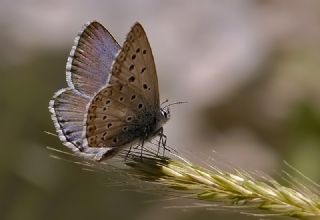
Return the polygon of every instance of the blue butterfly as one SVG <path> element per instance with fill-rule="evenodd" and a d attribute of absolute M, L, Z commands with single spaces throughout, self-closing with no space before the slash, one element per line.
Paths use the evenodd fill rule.
<path fill-rule="evenodd" d="M 60 139 L 64 144 L 80 155 L 98 161 L 114 156 L 122 150 L 135 144 L 141 145 L 159 134 L 161 142 L 165 144 L 166 137 L 163 133 L 163 125 L 170 117 L 169 107 L 160 108 L 158 81 L 152 51 L 143 27 L 138 23 L 134 24 L 121 48 L 112 36 L 100 23 L 93 21 L 85 25 L 74 41 L 66 66 L 66 78 L 68 87 L 57 91 L 49 104 L 49 109 L 52 114 L 52 118 Z"/>

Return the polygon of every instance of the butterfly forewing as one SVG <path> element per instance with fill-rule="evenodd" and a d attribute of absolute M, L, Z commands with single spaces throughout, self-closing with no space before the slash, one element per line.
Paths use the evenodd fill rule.
<path fill-rule="evenodd" d="M 150 106 L 159 106 L 159 95 L 158 82 L 153 56 L 152 51 L 145 32 L 142 26 L 137 22 L 132 28 L 127 37 L 120 52 L 117 57 L 112 67 L 112 72 L 110 81 L 111 85 L 114 81 L 119 81 L 123 84 L 140 93 L 141 93 L 146 102 L 150 104 Z"/>
<path fill-rule="evenodd" d="M 137 23 L 133 26 L 126 39 L 122 48 L 113 64 L 110 81 L 106 87 L 100 90 L 92 100 L 87 110 L 88 112 L 87 116 L 85 137 L 87 141 L 88 147 L 111 147 L 116 148 L 132 142 L 140 136 L 146 121 L 153 119 L 154 110 L 159 110 L 159 103 L 158 82 L 152 52 L 146 35 L 141 25 Z"/>
<path fill-rule="evenodd" d="M 88 96 L 92 96 L 107 83 L 112 63 L 120 49 L 120 47 L 108 31 L 99 23 L 94 21 L 85 25 L 74 41 L 74 45 L 71 50 L 68 60 L 66 70 L 67 68 L 67 80 L 69 87 L 73 88 Z"/>

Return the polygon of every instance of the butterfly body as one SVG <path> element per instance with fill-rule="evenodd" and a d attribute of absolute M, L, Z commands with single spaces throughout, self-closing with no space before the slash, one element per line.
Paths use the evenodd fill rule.
<path fill-rule="evenodd" d="M 145 32 L 140 24 L 136 23 L 131 29 L 121 49 L 106 29 L 97 22 L 91 22 L 86 25 L 76 38 L 68 59 L 67 68 L 67 80 L 69 88 L 58 91 L 50 102 L 49 108 L 52 114 L 52 118 L 60 138 L 64 144 L 82 156 L 96 160 L 100 160 L 114 156 L 122 149 L 137 144 L 141 144 L 157 135 L 163 136 L 163 125 L 169 118 L 169 108 L 164 109 L 160 107 L 157 75 L 151 49 Z"/>

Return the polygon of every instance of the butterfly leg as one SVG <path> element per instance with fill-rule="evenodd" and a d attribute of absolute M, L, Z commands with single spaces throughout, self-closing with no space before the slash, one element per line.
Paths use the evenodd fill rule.
<path fill-rule="evenodd" d="M 158 144 L 157 154 L 156 154 L 158 157 L 159 153 L 161 147 L 163 135 L 163 128 L 160 128 L 158 133 L 159 137 Z"/>
<path fill-rule="evenodd" d="M 131 144 L 129 149 L 125 157 L 125 161 L 126 161 L 130 153 L 132 148 L 132 144 Z"/>
<path fill-rule="evenodd" d="M 157 146 L 158 144 L 157 153 L 156 155 L 158 156 L 159 154 L 161 142 L 162 137 L 161 136 L 160 134 L 159 138 Z"/>
<path fill-rule="evenodd" d="M 144 141 L 146 140 L 142 139 L 141 148 L 140 154 L 141 160 L 142 162 L 143 151 Z"/>
<path fill-rule="evenodd" d="M 170 150 L 166 147 L 167 145 L 166 146 L 167 140 L 167 136 L 166 135 L 162 133 L 162 142 L 163 152 L 163 156 L 165 156 L 165 150 Z"/>
<path fill-rule="evenodd" d="M 167 140 L 167 136 L 163 133 L 163 128 L 160 128 L 159 133 L 159 137 L 158 146 L 157 155 L 159 155 L 160 148 L 162 147 L 163 149 L 163 157 L 165 154 L 165 150 L 168 150 L 166 146 L 167 146 L 166 144 Z"/>
<path fill-rule="evenodd" d="M 141 139 L 141 144 L 138 144 L 138 145 L 134 147 L 134 149 L 138 149 L 140 146 L 140 157 L 142 161 L 144 148 L 143 146 L 144 146 L 145 139 Z"/>

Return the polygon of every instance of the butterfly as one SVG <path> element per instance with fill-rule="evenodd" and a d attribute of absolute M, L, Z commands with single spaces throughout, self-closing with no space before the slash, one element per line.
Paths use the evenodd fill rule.
<path fill-rule="evenodd" d="M 162 108 L 159 99 L 159 92 L 157 75 L 152 51 L 145 32 L 141 24 L 135 23 L 128 34 L 122 48 L 104 26 L 95 21 L 84 25 L 75 40 L 66 64 L 66 79 L 68 87 L 56 92 L 49 104 L 49 110 L 60 140 L 68 147 L 81 156 L 98 161 L 113 157 L 122 150 L 136 144 L 143 146 L 144 142 L 160 135 L 160 140 L 167 140 L 163 132 L 163 126 L 171 116 L 168 106 Z"/>

